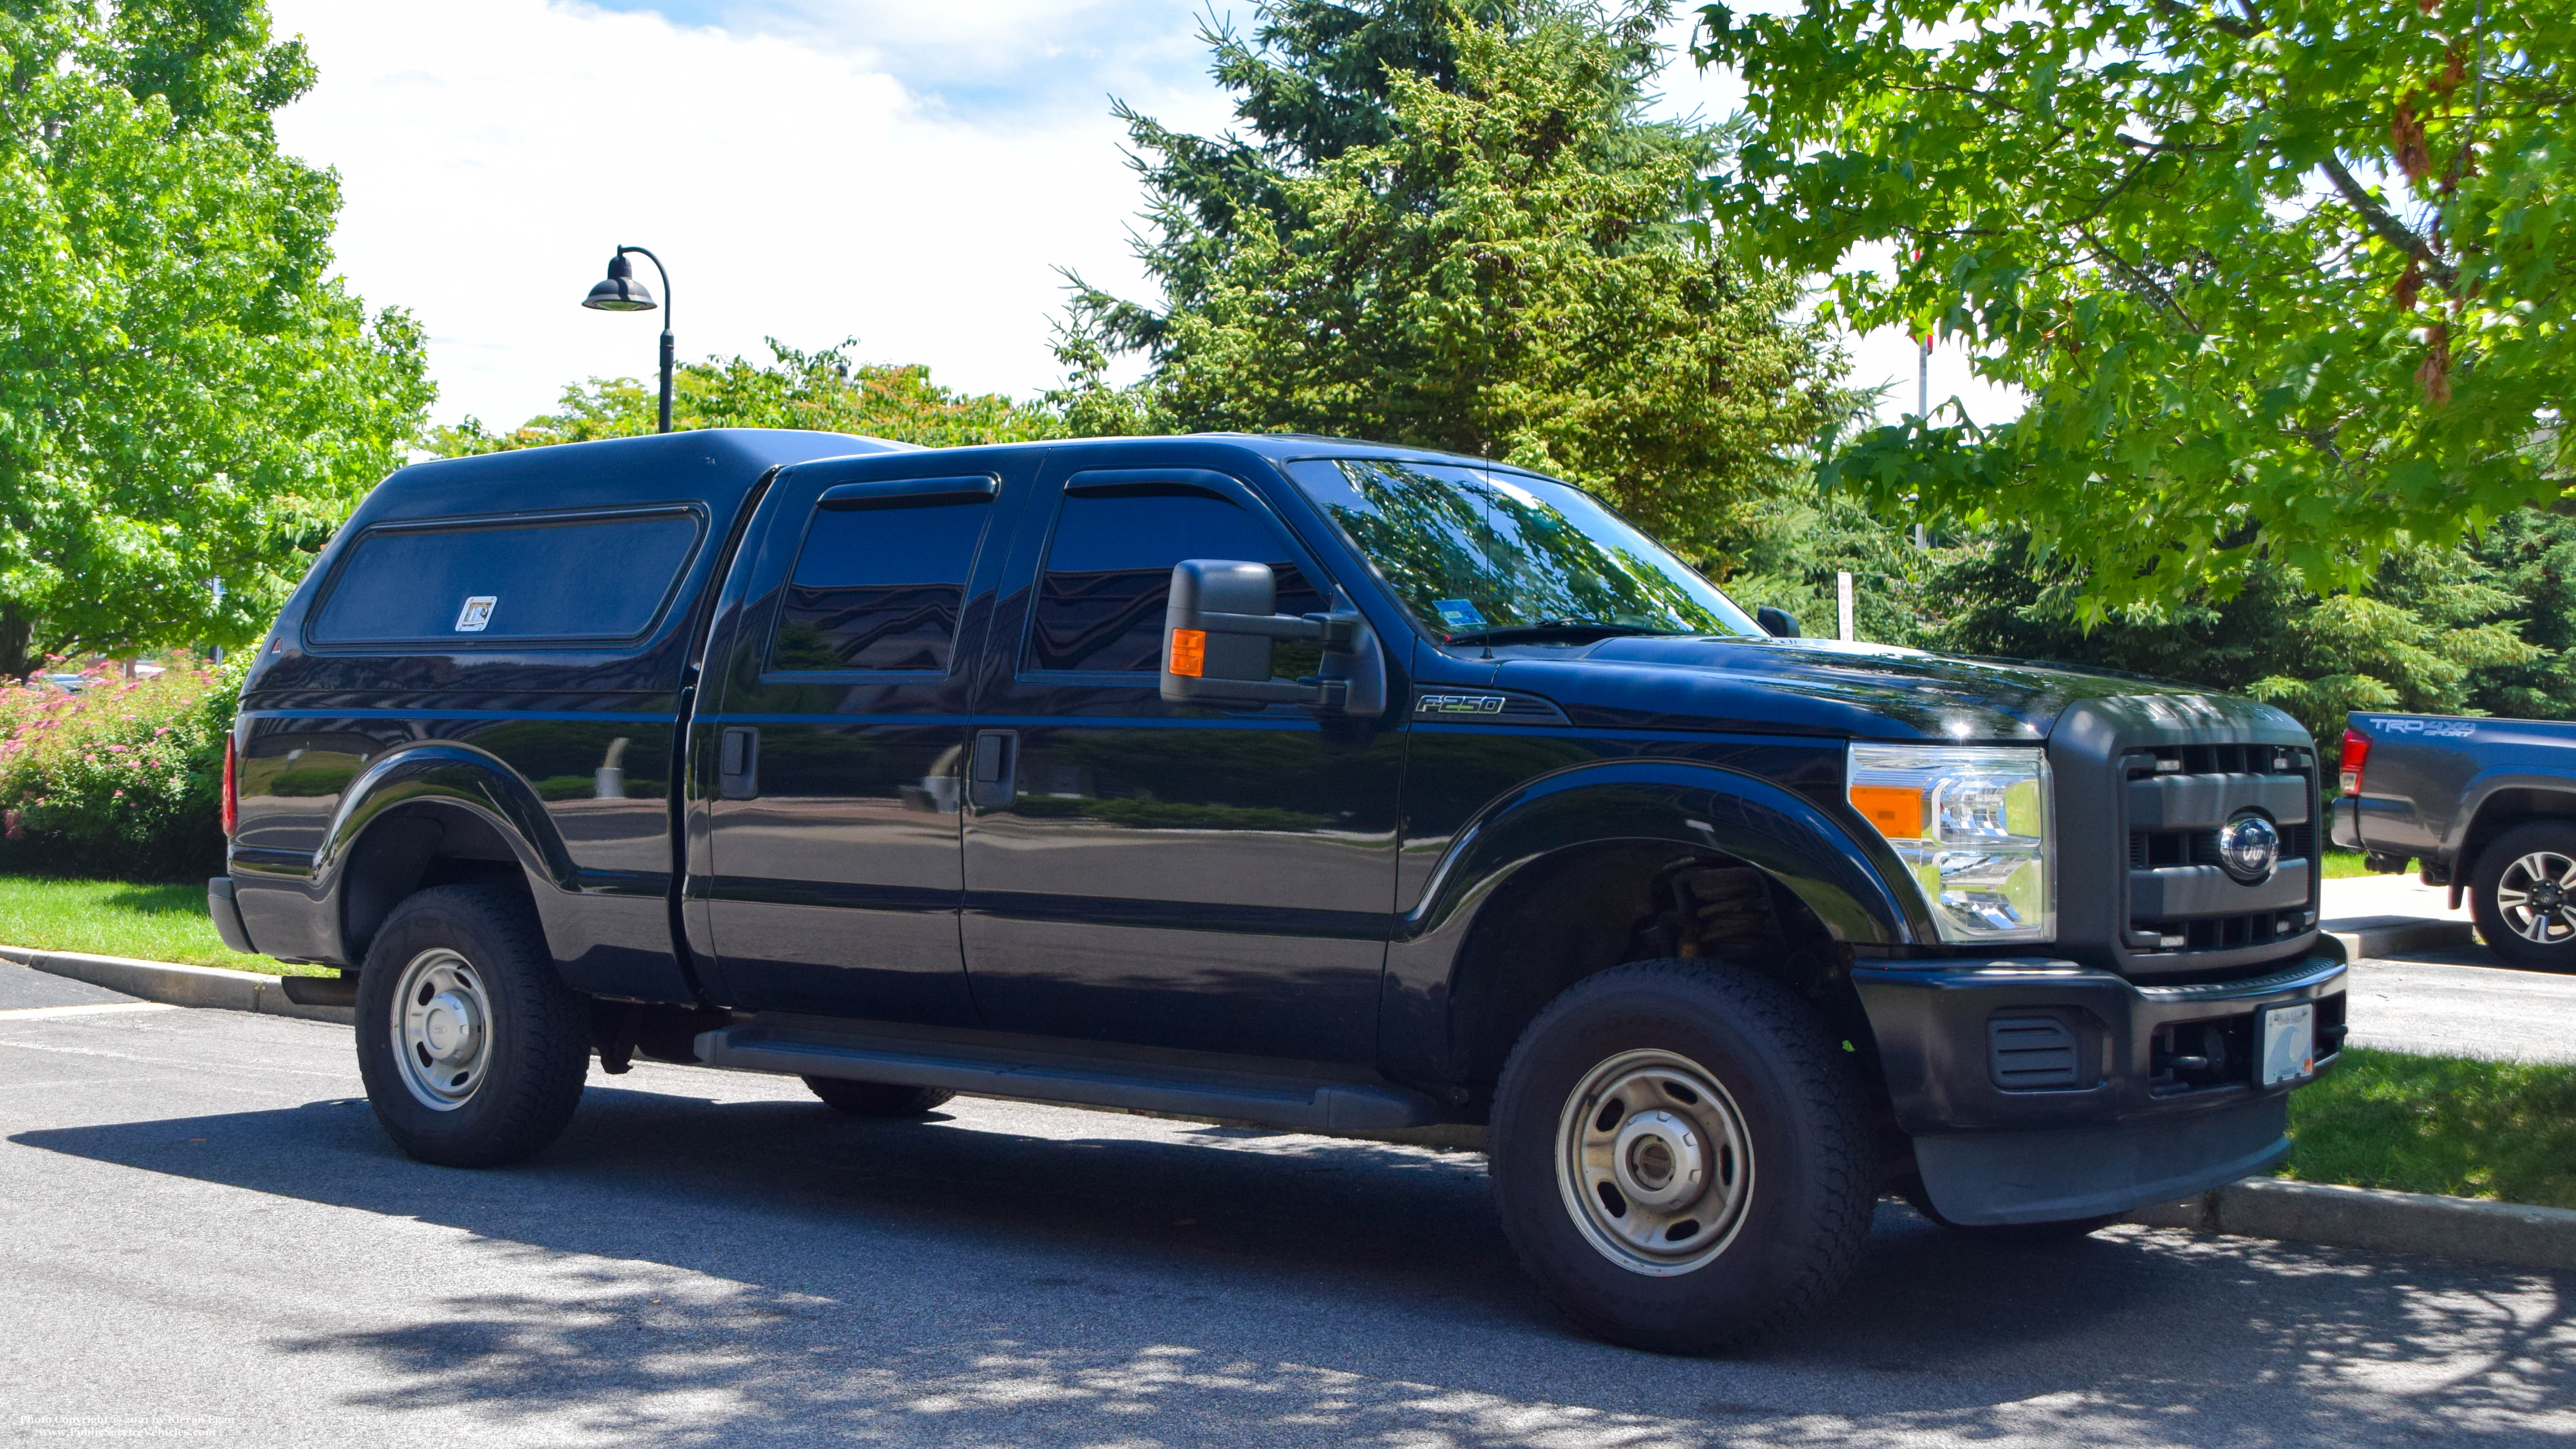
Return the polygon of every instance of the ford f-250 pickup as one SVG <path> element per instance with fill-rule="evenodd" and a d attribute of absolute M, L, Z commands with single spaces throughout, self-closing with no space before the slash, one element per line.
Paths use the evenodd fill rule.
<path fill-rule="evenodd" d="M 842 1112 L 918 1117 L 958 1091 L 1346 1134 L 1484 1126 L 1499 1217 L 1528 1270 L 1571 1319 L 1619 1342 L 1690 1351 L 1730 1343 L 1817 1305 L 1845 1278 L 1885 1191 L 1964 1231 L 2061 1237 L 2269 1166 L 2285 1153 L 2286 1094 L 2330 1064 L 2342 1038 L 2344 963 L 2317 931 L 2317 752 L 2275 708 L 2146 681 L 1768 634 L 1716 588 L 1578 488 L 1490 461 L 1314 437 L 1194 436 L 925 451 L 824 433 L 707 431 L 418 463 L 373 490 L 281 614 L 245 683 L 227 771 L 228 868 L 209 904 L 232 945 L 344 972 L 311 988 L 355 1005 L 357 1054 L 376 1116 L 401 1148 L 432 1163 L 487 1167 L 537 1152 L 568 1123 L 592 1061 L 615 1074 L 635 1057 L 798 1075 Z"/>

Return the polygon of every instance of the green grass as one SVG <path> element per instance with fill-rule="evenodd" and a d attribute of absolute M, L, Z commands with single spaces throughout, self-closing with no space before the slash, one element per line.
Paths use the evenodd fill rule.
<path fill-rule="evenodd" d="M 203 885 L 134 883 L 0 876 L 0 944 L 44 950 L 70 951 L 279 974 L 324 974 L 324 968 L 288 966 L 266 957 L 233 952 L 223 945 L 207 912 Z"/>
<path fill-rule="evenodd" d="M 2365 867 L 2362 853 L 2329 849 L 2325 854 L 2322 874 L 2325 879 L 2354 878 L 2376 874 Z"/>
<path fill-rule="evenodd" d="M 2576 1066 L 2494 1062 L 2349 1048 L 2334 1071 L 2291 1096 L 2292 1157 L 2281 1174 L 2298 1180 L 2576 1208 Z"/>

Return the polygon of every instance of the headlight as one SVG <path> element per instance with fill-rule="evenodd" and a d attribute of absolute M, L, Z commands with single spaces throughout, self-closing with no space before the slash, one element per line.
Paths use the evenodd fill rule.
<path fill-rule="evenodd" d="M 2030 747 L 1853 745 L 1849 750 L 1847 798 L 1893 846 L 1921 890 L 1944 942 L 1955 944 L 2051 940 L 2055 925 L 2050 777 L 2043 751 Z"/>

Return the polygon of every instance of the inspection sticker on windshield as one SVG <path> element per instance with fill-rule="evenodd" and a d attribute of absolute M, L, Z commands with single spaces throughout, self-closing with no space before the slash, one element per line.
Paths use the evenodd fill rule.
<path fill-rule="evenodd" d="M 2271 1007 L 2262 1012 L 2258 1086 L 2268 1087 L 2306 1077 L 2314 1072 L 2315 1006 L 2311 1003 Z"/>
<path fill-rule="evenodd" d="M 1445 625 L 1454 630 L 1482 628 L 1487 622 L 1473 603 L 1463 599 L 1435 601 L 1433 606 Z"/>
<path fill-rule="evenodd" d="M 498 596 L 474 596 L 466 599 L 454 626 L 454 632 L 482 632 L 488 627 Z"/>

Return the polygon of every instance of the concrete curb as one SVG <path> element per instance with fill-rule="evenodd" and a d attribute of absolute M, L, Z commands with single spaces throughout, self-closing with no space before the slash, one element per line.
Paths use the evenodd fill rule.
<path fill-rule="evenodd" d="M 2342 944 L 2349 959 L 2379 958 L 2408 952 L 2447 949 L 2474 944 L 2474 926 L 2468 921 L 2403 917 L 2364 917 L 2325 921 L 2324 931 Z"/>
<path fill-rule="evenodd" d="M 2265 1178 L 2248 1178 L 2171 1207 L 2141 1210 L 2128 1221 L 2201 1232 L 2477 1260 L 2539 1268 L 2576 1269 L 2576 1210 L 2571 1210 Z"/>
<path fill-rule="evenodd" d="M 249 972 L 144 961 L 82 953 L 41 951 L 0 945 L 0 958 L 43 972 L 83 981 L 145 1000 L 181 1006 L 224 1009 L 350 1025 L 355 1021 L 352 1008 L 304 1005 L 288 1000 L 278 977 Z"/>

